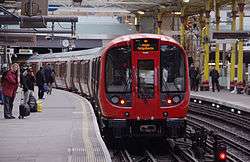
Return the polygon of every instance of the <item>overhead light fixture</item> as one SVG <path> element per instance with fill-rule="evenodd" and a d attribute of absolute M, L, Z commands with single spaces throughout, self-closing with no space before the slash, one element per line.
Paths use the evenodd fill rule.
<path fill-rule="evenodd" d="M 160 5 L 160 7 L 161 9 L 165 9 L 167 7 L 164 5 Z"/>
<path fill-rule="evenodd" d="M 184 3 L 187 3 L 191 0 L 183 0 Z"/>
<path fill-rule="evenodd" d="M 143 11 L 137 11 L 137 13 L 142 15 L 145 14 Z"/>
<path fill-rule="evenodd" d="M 181 12 L 172 12 L 172 14 L 177 15 L 181 15 Z"/>

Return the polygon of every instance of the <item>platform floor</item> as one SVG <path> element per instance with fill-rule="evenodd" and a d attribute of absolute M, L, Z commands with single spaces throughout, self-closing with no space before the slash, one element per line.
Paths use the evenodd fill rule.
<path fill-rule="evenodd" d="M 75 94 L 60 90 L 53 90 L 52 95 L 48 95 L 43 101 L 43 112 L 39 112 L 33 113 L 25 119 L 3 119 L 3 106 L 0 107 L 0 162 L 100 162 L 111 161 L 109 153 L 104 143 L 101 138 L 93 111 L 89 102 L 85 99 Z M 18 92 L 14 106 L 14 116 L 18 118 L 18 106 L 20 102 L 20 96 L 21 92 Z"/>
<path fill-rule="evenodd" d="M 191 98 L 203 99 L 210 102 L 215 102 L 219 104 L 223 104 L 227 106 L 231 106 L 232 108 L 236 108 L 245 111 L 250 112 L 250 95 L 237 94 L 231 93 L 228 91 L 223 91 L 223 90 L 219 92 L 205 91 L 201 91 L 197 92 L 191 91 Z"/>

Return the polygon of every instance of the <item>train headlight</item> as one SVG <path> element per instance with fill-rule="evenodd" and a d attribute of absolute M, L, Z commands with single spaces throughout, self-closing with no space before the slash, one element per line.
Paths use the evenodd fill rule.
<path fill-rule="evenodd" d="M 120 99 L 120 104 L 123 105 L 126 103 L 125 99 Z"/>
<path fill-rule="evenodd" d="M 180 102 L 180 100 L 181 100 L 179 96 L 174 96 L 173 98 L 173 102 L 176 104 Z"/>
<path fill-rule="evenodd" d="M 111 102 L 114 104 L 117 104 L 119 102 L 119 98 L 116 96 L 115 96 L 111 98 Z"/>
<path fill-rule="evenodd" d="M 167 98 L 167 104 L 172 104 L 173 103 L 172 98 Z"/>
<path fill-rule="evenodd" d="M 173 97 L 171 96 L 167 96 L 166 101 L 167 105 L 172 105 L 173 103 Z"/>

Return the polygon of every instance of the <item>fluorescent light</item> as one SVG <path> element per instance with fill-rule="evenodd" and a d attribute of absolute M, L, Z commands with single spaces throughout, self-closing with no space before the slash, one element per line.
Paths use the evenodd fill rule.
<path fill-rule="evenodd" d="M 138 23 L 138 19 L 139 18 L 135 17 L 134 22 L 135 25 L 139 24 Z"/>
<path fill-rule="evenodd" d="M 137 13 L 143 15 L 145 13 L 142 11 L 137 11 Z"/>
<path fill-rule="evenodd" d="M 172 12 L 172 14 L 177 15 L 181 15 L 181 12 Z"/>
<path fill-rule="evenodd" d="M 160 8 L 165 9 L 167 7 L 164 5 L 160 5 Z"/>
<path fill-rule="evenodd" d="M 191 0 L 183 0 L 184 3 L 187 3 Z"/>

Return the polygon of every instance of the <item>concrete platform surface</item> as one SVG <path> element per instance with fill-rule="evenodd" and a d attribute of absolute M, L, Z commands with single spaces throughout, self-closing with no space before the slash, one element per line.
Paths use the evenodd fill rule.
<path fill-rule="evenodd" d="M 0 162 L 100 162 L 111 161 L 109 153 L 104 143 L 101 138 L 93 111 L 89 102 L 85 99 L 75 94 L 60 90 L 53 90 L 52 95 L 47 95 L 43 102 L 43 112 L 39 112 L 33 113 L 25 119 L 3 119 L 3 106 L 0 107 Z M 19 89 L 14 106 L 14 116 L 18 118 L 18 107 L 20 100 L 21 91 Z"/>
<path fill-rule="evenodd" d="M 218 92 L 206 91 L 193 92 L 192 90 L 191 94 L 191 98 L 195 98 L 207 101 L 216 103 L 230 107 L 238 109 L 243 111 L 250 112 L 250 97 L 249 95 L 237 94 L 231 93 L 228 91 L 222 91 Z"/>

